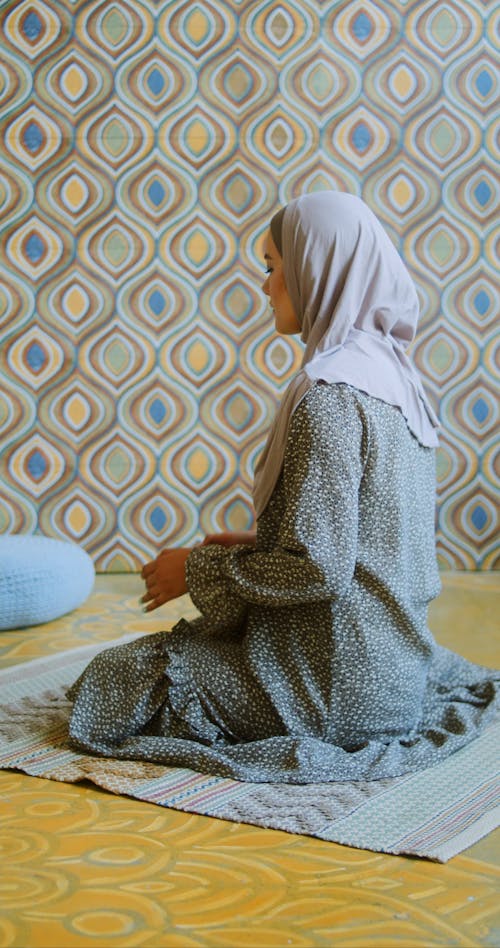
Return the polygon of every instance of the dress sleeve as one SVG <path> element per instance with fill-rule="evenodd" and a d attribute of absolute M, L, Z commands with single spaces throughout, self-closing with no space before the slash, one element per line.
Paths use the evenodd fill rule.
<path fill-rule="evenodd" d="M 195 549 L 189 556 L 187 570 L 188 587 L 195 605 L 205 617 L 212 619 L 219 627 L 234 628 L 242 623 L 249 605 L 277 608 L 336 599 L 347 589 L 352 578 L 356 561 L 358 525 L 358 497 L 363 468 L 363 421 L 352 392 L 344 386 L 335 386 L 336 392 L 325 398 L 316 386 L 305 398 L 292 417 L 286 448 L 281 489 L 284 496 L 284 511 L 273 548 L 264 550 L 248 546 L 225 547 L 214 545 Z"/>

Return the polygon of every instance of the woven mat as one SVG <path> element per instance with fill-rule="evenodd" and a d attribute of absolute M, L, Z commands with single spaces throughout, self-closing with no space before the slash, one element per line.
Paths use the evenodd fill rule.
<path fill-rule="evenodd" d="M 17 769 L 27 774 L 70 783 L 86 779 L 109 791 L 183 811 L 307 835 L 363 849 L 396 854 L 408 854 L 444 862 L 476 842 L 499 824 L 499 769 L 500 745 L 498 724 L 437 766 L 418 773 L 380 781 L 300 785 L 274 784 L 253 784 L 147 763 L 98 758 L 74 752 L 66 745 L 67 723 L 70 707 L 65 697 L 65 688 L 72 683 L 95 654 L 114 642 L 82 647 L 0 671 L 0 769 Z M 120 642 L 131 641 L 136 635 L 121 638 Z"/>

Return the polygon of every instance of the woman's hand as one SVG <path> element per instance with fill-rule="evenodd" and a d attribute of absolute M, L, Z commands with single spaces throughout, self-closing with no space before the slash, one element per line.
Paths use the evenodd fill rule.
<path fill-rule="evenodd" d="M 201 545 L 204 546 L 212 544 L 218 544 L 224 546 L 229 546 L 241 544 L 248 544 L 253 545 L 256 541 L 256 533 L 253 531 L 248 531 L 246 532 L 224 532 L 216 534 L 210 534 L 206 536 Z"/>
<path fill-rule="evenodd" d="M 191 551 L 189 548 L 179 548 L 162 551 L 153 561 L 146 564 L 140 573 L 146 584 L 146 593 L 141 597 L 141 602 L 147 604 L 144 608 L 144 612 L 149 612 L 187 592 L 185 569 L 187 559 Z"/>

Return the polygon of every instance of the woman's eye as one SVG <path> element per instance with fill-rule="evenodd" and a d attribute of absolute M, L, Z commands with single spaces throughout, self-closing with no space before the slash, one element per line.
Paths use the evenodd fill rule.
<path fill-rule="evenodd" d="M 269 267 L 265 269 L 265 274 L 269 274 L 273 272 L 272 268 Z"/>

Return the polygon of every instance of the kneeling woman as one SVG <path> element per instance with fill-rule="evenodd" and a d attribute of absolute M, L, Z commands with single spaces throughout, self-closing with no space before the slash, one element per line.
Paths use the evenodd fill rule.
<path fill-rule="evenodd" d="M 69 692 L 74 704 L 70 725 L 72 744 L 98 755 L 141 759 L 249 781 L 315 782 L 388 777 L 430 766 L 473 739 L 492 718 L 498 694 L 498 676 L 436 645 L 426 623 L 428 603 L 440 590 L 435 554 L 434 521 L 436 420 L 405 350 L 415 334 L 418 308 L 415 286 L 391 242 L 365 203 L 353 196 L 326 191 L 295 199 L 274 217 L 265 242 L 268 273 L 263 289 L 270 298 L 278 332 L 300 333 L 305 345 L 304 363 L 286 391 L 257 468 L 255 482 L 256 536 L 223 534 L 192 550 L 168 550 L 144 568 L 149 610 L 188 590 L 202 617 L 192 622 L 181 620 L 172 631 L 147 636 L 99 654 Z"/>

